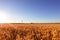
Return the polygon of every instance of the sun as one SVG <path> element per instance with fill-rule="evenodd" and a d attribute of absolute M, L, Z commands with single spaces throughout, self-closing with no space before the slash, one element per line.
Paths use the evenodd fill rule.
<path fill-rule="evenodd" d="M 0 12 L 0 23 L 6 23 L 8 18 L 6 13 Z"/>

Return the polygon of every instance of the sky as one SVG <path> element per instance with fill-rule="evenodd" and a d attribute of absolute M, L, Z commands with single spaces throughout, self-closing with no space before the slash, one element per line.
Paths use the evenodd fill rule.
<path fill-rule="evenodd" d="M 5 21 L 9 23 L 21 23 L 22 21 L 23 23 L 56 23 L 57 22 L 57 23 L 60 22 L 60 0 L 0 0 L 0 12 L 2 13 L 0 15 L 3 13 L 3 14 L 5 14 L 8 19 Z M 4 13 L 3 12 L 4 12 Z M 1 18 L 0 18 L 1 19 Z"/>

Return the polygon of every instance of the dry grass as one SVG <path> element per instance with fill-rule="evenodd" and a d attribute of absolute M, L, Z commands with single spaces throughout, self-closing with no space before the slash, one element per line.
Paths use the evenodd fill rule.
<path fill-rule="evenodd" d="M 60 24 L 0 24 L 0 40 L 60 40 Z"/>

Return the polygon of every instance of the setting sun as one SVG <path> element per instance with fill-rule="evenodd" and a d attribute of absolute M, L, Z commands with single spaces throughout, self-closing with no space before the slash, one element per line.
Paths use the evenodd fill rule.
<path fill-rule="evenodd" d="M 6 13 L 0 12 L 0 23 L 5 23 L 9 20 L 6 19 L 8 18 Z"/>

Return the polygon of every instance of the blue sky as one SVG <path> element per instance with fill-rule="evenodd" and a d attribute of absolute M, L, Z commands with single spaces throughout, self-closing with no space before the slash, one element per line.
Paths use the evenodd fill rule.
<path fill-rule="evenodd" d="M 22 19 L 23 21 L 24 22 L 31 22 L 29 23 L 34 22 L 44 23 L 48 23 L 51 22 L 49 23 L 54 22 L 55 23 L 56 22 L 60 22 L 60 0 L 0 0 L 0 11 L 5 12 L 7 12 L 5 13 L 9 16 L 7 16 L 9 21 L 7 21 L 13 23 L 17 22 L 21 22 Z"/>

